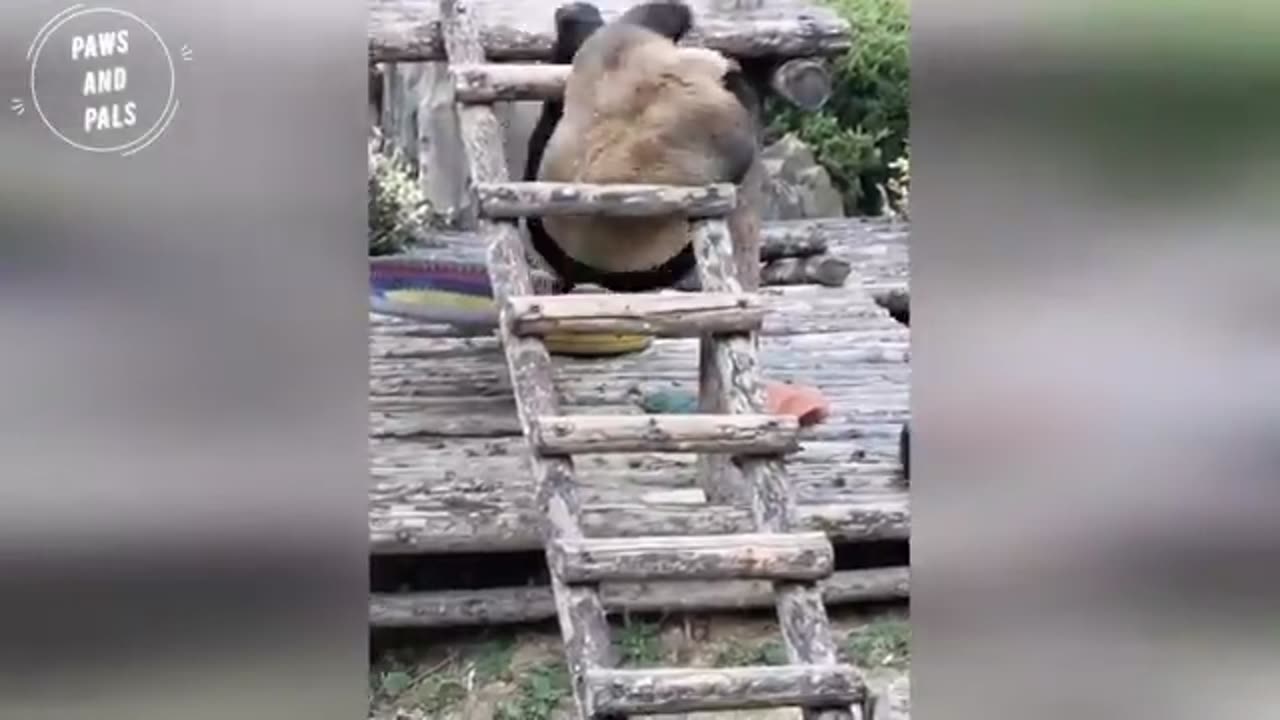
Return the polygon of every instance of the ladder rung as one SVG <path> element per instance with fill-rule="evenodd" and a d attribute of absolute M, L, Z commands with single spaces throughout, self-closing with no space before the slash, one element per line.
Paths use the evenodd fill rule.
<path fill-rule="evenodd" d="M 846 665 L 793 665 L 711 669 L 638 669 L 630 670 L 602 669 L 588 670 L 585 675 L 585 693 L 591 713 L 596 716 L 611 714 L 626 716 L 641 714 L 661 714 L 793 706 L 846 708 L 861 701 L 866 691 L 864 683 L 855 669 Z"/>
<path fill-rule="evenodd" d="M 682 213 L 691 218 L 718 217 L 728 215 L 734 208 L 737 195 L 732 184 L 688 186 L 646 184 L 603 184 L 531 182 L 477 183 L 475 190 L 481 215 L 493 219 L 512 219 L 531 216 L 564 215 L 599 215 L 615 217 L 645 217 Z"/>
<path fill-rule="evenodd" d="M 762 325 L 766 310 L 758 296 L 732 293 L 671 293 L 667 294 L 582 294 L 511 297 L 508 302 L 508 311 L 515 333 L 519 335 L 545 335 L 557 333 L 628 333 L 654 335 L 664 337 L 693 337 L 705 334 L 747 332 L 757 331 Z"/>
<path fill-rule="evenodd" d="M 757 579 L 815 581 L 830 576 L 834 568 L 834 552 L 828 537 L 822 532 L 623 538 L 585 538 L 560 540 L 551 544 L 549 557 L 559 576 L 569 583 L 585 583 L 615 581 Z"/>
<path fill-rule="evenodd" d="M 569 64 L 532 64 L 501 63 L 497 64 L 467 64 L 450 66 L 455 86 L 455 99 L 460 103 L 481 104 L 505 101 L 532 100 L 543 101 L 561 99 L 571 68 Z"/>
<path fill-rule="evenodd" d="M 798 449 L 799 424 L 795 417 L 780 415 L 695 414 L 631 415 L 575 415 L 539 416 L 533 424 L 530 440 L 535 451 L 543 455 L 646 452 L 690 453 L 700 452 L 736 455 L 772 455 L 788 453 Z"/>

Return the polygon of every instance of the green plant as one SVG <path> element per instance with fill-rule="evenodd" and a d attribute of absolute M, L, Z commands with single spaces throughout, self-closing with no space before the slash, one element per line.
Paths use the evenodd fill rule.
<path fill-rule="evenodd" d="M 888 195 L 887 200 L 897 213 L 903 217 L 909 219 L 910 167 L 910 149 L 909 145 L 904 148 L 903 155 L 888 164 L 893 176 L 888 180 L 887 189 Z"/>
<path fill-rule="evenodd" d="M 714 664 L 718 667 L 737 667 L 759 665 L 769 665 L 773 666 L 784 665 L 788 663 L 786 651 L 781 642 L 777 640 L 768 640 L 757 644 L 752 644 L 740 641 L 734 641 L 719 651 L 714 660 Z"/>
<path fill-rule="evenodd" d="M 536 667 L 523 674 L 518 689 L 518 696 L 514 699 L 503 703 L 496 708 L 494 720 L 550 720 L 553 713 L 570 692 L 569 679 L 567 667 L 562 663 L 554 663 Z"/>
<path fill-rule="evenodd" d="M 844 644 L 844 649 L 854 663 L 863 667 L 885 666 L 900 667 L 906 664 L 910 656 L 910 626 L 906 620 L 896 619 L 876 621 L 850 633 Z"/>
<path fill-rule="evenodd" d="M 501 637 L 484 642 L 476 648 L 471 664 L 475 671 L 477 683 L 484 683 L 497 679 L 509 678 L 511 665 L 516 649 L 514 640 L 509 637 Z"/>
<path fill-rule="evenodd" d="M 851 26 L 854 40 L 853 48 L 833 64 L 833 94 L 823 109 L 815 113 L 804 112 L 771 98 L 765 108 L 772 136 L 793 132 L 814 149 L 815 155 L 844 194 L 847 211 L 878 215 L 884 208 L 884 189 L 894 174 L 890 166 L 906 149 L 909 127 L 909 9 L 907 0 L 827 0 Z"/>
<path fill-rule="evenodd" d="M 389 153 L 382 150 L 380 137 L 376 133 L 368 142 L 368 252 L 372 256 L 393 254 L 402 250 L 412 241 L 415 227 L 427 217 L 430 209 L 421 189 L 397 150 Z"/>
<path fill-rule="evenodd" d="M 616 637 L 622 663 L 633 666 L 654 666 L 662 661 L 662 650 L 659 624 L 636 621 L 632 621 L 625 624 Z"/>
<path fill-rule="evenodd" d="M 429 713 L 439 713 L 466 698 L 467 694 L 465 683 L 453 658 L 447 658 L 444 662 L 427 668 L 416 665 L 413 661 L 392 661 L 371 672 L 371 693 L 374 704 L 410 706 Z"/>

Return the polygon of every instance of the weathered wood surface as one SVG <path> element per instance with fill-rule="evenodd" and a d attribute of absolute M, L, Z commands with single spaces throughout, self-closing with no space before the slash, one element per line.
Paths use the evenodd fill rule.
<path fill-rule="evenodd" d="M 470 103 L 486 103 L 527 100 L 542 101 L 560 99 L 571 70 L 571 65 L 532 63 L 495 63 L 486 65 L 456 65 L 451 67 L 457 100 Z M 817 111 L 828 99 L 832 89 L 832 81 L 829 69 L 822 61 L 809 58 L 793 58 L 778 65 L 770 74 L 770 87 L 783 99 L 804 110 Z"/>
<path fill-rule="evenodd" d="M 493 337 L 432 337 L 449 329 L 371 315 L 371 537 L 375 552 L 446 552 L 539 548 L 537 503 L 501 350 Z M 844 289 L 813 287 L 766 288 L 759 295 L 769 310 L 760 338 L 762 368 L 768 379 L 809 384 L 822 389 L 832 407 L 826 422 L 801 431 L 802 448 L 787 459 L 787 472 L 798 496 L 799 528 L 825 530 L 835 539 L 906 538 L 910 524 L 909 502 L 898 477 L 897 440 L 909 410 L 909 331 L 891 319 L 861 288 L 906 287 L 906 225 L 881 221 L 845 220 L 773 224 L 775 235 L 821 237 L 832 253 L 853 263 L 855 272 Z M 695 455 L 591 455 L 577 463 L 587 536 L 745 532 L 753 530 L 747 513 L 713 506 L 673 504 L 648 498 L 697 487 Z M 554 369 L 564 413 L 639 413 L 640 398 L 658 391 L 697 392 L 697 339 L 658 339 L 645 353 L 608 359 L 555 358 Z M 474 249 L 477 235 L 460 233 L 441 239 Z"/>
<path fill-rule="evenodd" d="M 568 586 L 554 572 L 550 578 L 571 676 L 578 677 L 589 667 L 610 667 L 616 662 L 603 606 L 594 586 Z M 529 436 L 535 417 L 560 415 L 559 399 L 553 385 L 550 355 L 540 340 L 515 336 L 507 323 L 499 323 L 506 364 L 516 381 L 512 383 L 517 413 L 525 434 Z M 528 453 L 528 467 L 535 481 L 542 542 L 582 537 L 578 519 L 580 505 L 572 461 L 567 457 L 547 457 Z M 500 306 L 510 297 L 535 294 L 522 238 L 515 224 L 482 220 L 477 225 L 488 242 L 488 272 L 495 299 Z M 458 112 L 462 140 L 469 160 L 470 176 L 475 183 L 500 183 L 509 179 L 498 122 L 491 108 L 484 106 L 461 106 Z M 486 62 L 475 11 L 465 0 L 439 0 L 438 7 L 444 22 L 444 41 L 450 62 L 477 64 Z M 585 698 L 576 687 L 573 696 L 580 712 L 585 709 Z"/>
<path fill-rule="evenodd" d="M 750 3 L 724 3 L 717 0 L 693 0 L 689 3 L 695 13 L 695 27 L 684 43 L 709 47 L 736 57 L 788 57 L 825 56 L 843 53 L 852 46 L 851 28 L 834 12 L 818 3 L 805 0 L 755 0 Z M 370 62 L 445 60 L 437 0 L 370 0 L 368 34 Z M 549 59 L 553 36 L 553 11 L 560 3 L 545 5 L 484 0 L 475 3 L 482 46 L 488 59 L 500 61 L 539 61 Z M 634 0 L 595 0 L 607 21 L 634 5 Z"/>
<path fill-rule="evenodd" d="M 776 67 L 770 77 L 770 86 L 781 97 L 801 109 L 812 112 L 821 108 L 829 98 L 832 91 L 832 79 L 829 69 L 820 61 L 809 58 L 793 58 Z"/>
<path fill-rule="evenodd" d="M 751 407 L 751 401 L 758 399 L 763 400 L 762 390 L 757 397 L 734 394 L 729 383 L 735 370 L 740 377 L 746 364 L 755 365 L 750 353 L 750 336 L 737 335 L 717 338 L 705 334 L 699 339 L 698 360 L 698 411 L 707 414 L 756 413 L 763 406 Z M 695 276 L 702 292 L 725 293 L 741 293 L 744 288 L 732 251 L 729 226 L 726 222 L 705 221 L 692 226 L 693 244 L 697 262 Z M 749 489 L 744 478 L 726 454 L 704 453 L 698 457 L 698 482 L 710 502 L 740 506 L 749 503 Z M 734 406 L 732 399 L 747 400 Z"/>
<path fill-rule="evenodd" d="M 762 413 L 765 399 L 757 352 L 757 336 L 741 334 L 700 339 L 700 404 L 713 405 L 733 413 Z M 833 673 L 837 657 L 827 614 L 819 589 L 809 581 L 784 581 L 774 583 L 778 621 L 790 663 L 828 666 Z M 797 529 L 797 499 L 780 457 L 741 457 L 735 464 L 743 482 L 725 494 L 730 498 L 747 497 L 755 530 L 783 534 Z M 694 227 L 694 246 L 698 259 L 700 281 L 706 290 L 732 292 L 739 289 L 728 229 L 722 222 L 702 222 Z M 705 488 L 737 480 L 715 459 L 702 458 L 701 474 Z M 855 720 L 847 707 L 829 709 L 804 702 L 804 720 Z M 732 688 L 740 695 L 749 696 L 754 687 L 740 686 Z M 714 692 L 703 688 L 703 701 L 713 698 Z M 718 706 L 712 703 L 692 707 L 710 710 Z M 861 688 L 861 679 L 852 674 L 853 682 Z M 624 702 L 618 706 L 622 709 L 631 707 Z M 751 707 L 744 703 L 729 707 Z"/>
<path fill-rule="evenodd" d="M 561 99 L 572 65 L 496 63 L 483 65 L 451 65 L 457 100 L 461 102 L 474 103 L 490 103 L 502 101 L 529 100 L 543 101 Z"/>
<path fill-rule="evenodd" d="M 557 616 L 550 586 L 535 586 L 425 592 L 375 593 L 370 598 L 370 625 L 379 628 L 448 627 L 542 622 Z M 686 581 L 655 581 L 636 583 L 601 583 L 602 600 L 609 613 L 732 611 L 772 607 L 774 603 L 772 583 L 758 580 L 708 582 Z M 903 600 L 909 597 L 909 569 L 904 567 L 838 571 L 818 582 L 827 606 Z"/>
<path fill-rule="evenodd" d="M 772 221 L 761 224 L 761 259 L 767 262 L 782 257 L 801 257 L 824 254 L 830 248 L 832 255 L 850 263 L 859 285 L 872 291 L 906 290 L 909 276 L 907 239 L 909 226 L 902 221 L 873 218 L 832 218 L 828 219 Z M 432 257 L 483 263 L 483 243 L 475 233 L 435 231 L 424 234 L 424 241 L 432 246 L 416 252 Z"/>
<path fill-rule="evenodd" d="M 818 580 L 830 576 L 834 567 L 834 552 L 829 539 L 821 532 L 783 534 L 757 533 L 727 535 L 680 536 L 634 538 L 598 538 L 561 541 L 553 545 L 549 556 L 561 575 L 571 582 L 636 581 L 683 578 L 693 580 L 766 579 Z"/>
<path fill-rule="evenodd" d="M 689 187 L 635 184 L 594 184 L 543 182 L 507 182 L 494 184 L 477 184 L 475 191 L 482 213 L 487 217 L 497 219 L 513 219 L 532 216 L 573 215 L 600 215 L 618 217 L 648 217 L 672 214 L 681 214 L 691 218 L 724 216 L 732 211 L 736 200 L 734 187 L 730 184 Z"/>
<path fill-rule="evenodd" d="M 590 707 L 599 713 L 616 713 L 624 717 L 642 713 L 659 714 L 793 706 L 813 704 L 851 704 L 864 698 L 865 688 L 860 677 L 851 667 L 825 664 L 794 664 L 786 666 L 670 669 L 663 668 L 590 671 L 586 679 Z"/>
<path fill-rule="evenodd" d="M 480 500 L 474 494 L 420 495 L 410 492 L 378 496 L 370 515 L 370 551 L 375 554 L 404 554 L 446 552 L 482 552 L 538 550 L 544 547 L 537 528 L 542 519 L 527 488 L 513 499 L 505 490 L 490 493 Z M 750 532 L 755 527 L 747 510 L 714 505 L 651 501 L 638 497 L 626 504 L 586 504 L 581 525 L 588 536 L 642 537 L 656 535 L 703 534 Z M 894 495 L 866 500 L 851 499 L 845 503 L 799 504 L 796 529 L 823 531 L 834 540 L 907 540 L 910 516 L 907 493 L 902 490 Z"/>
<path fill-rule="evenodd" d="M 537 418 L 532 442 L 537 451 L 549 455 L 571 455 L 601 453 L 667 453 L 716 452 L 749 455 L 789 453 L 797 449 L 798 423 L 795 418 L 765 415 L 609 415 L 580 414 L 568 416 Z"/>
<path fill-rule="evenodd" d="M 775 286 L 784 285 L 819 284 L 830 287 L 842 287 L 852 270 L 851 264 L 844 259 L 828 255 L 814 255 L 807 257 L 786 257 L 768 262 L 761 268 L 761 278 L 764 285 Z"/>
<path fill-rule="evenodd" d="M 765 311 L 758 297 L 746 294 L 684 293 L 645 294 L 577 293 L 557 296 L 514 297 L 508 301 L 508 317 L 516 333 L 522 335 L 545 335 L 564 332 L 642 334 L 664 337 L 694 337 L 701 333 L 752 331 L 762 327 Z"/>

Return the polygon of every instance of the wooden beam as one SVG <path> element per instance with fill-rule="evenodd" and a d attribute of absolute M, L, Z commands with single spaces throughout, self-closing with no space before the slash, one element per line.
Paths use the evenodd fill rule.
<path fill-rule="evenodd" d="M 772 2 L 760 11 L 738 10 L 720 14 L 701 8 L 693 30 L 681 44 L 709 47 L 735 57 L 779 58 L 841 55 L 853 46 L 849 25 L 828 9 L 800 3 L 774 10 L 785 3 Z M 368 58 L 370 62 L 414 62 L 446 60 L 440 10 L 434 0 L 371 0 L 368 29 Z M 498 3 L 482 3 L 483 21 L 478 23 L 478 36 L 484 59 L 474 61 L 536 62 L 549 60 L 554 39 L 549 11 L 538 11 L 539 6 L 503 6 Z M 630 5 L 608 8 L 607 3 L 598 3 L 607 21 Z"/>
<path fill-rule="evenodd" d="M 724 411 L 739 413 L 759 413 L 764 406 L 764 391 L 760 381 L 755 338 L 747 335 L 703 338 L 700 361 L 702 365 L 700 394 L 717 392 Z M 775 582 L 778 620 L 791 663 L 830 665 L 836 664 L 836 646 L 819 589 L 811 582 Z M 779 458 L 752 457 L 739 464 L 745 487 L 734 490 L 736 496 L 746 490 L 755 531 L 779 533 L 793 532 L 797 523 L 796 502 Z M 704 221 L 695 227 L 694 245 L 699 264 L 699 277 L 704 289 L 716 291 L 734 290 L 737 285 L 730 237 L 724 224 Z M 840 708 L 804 709 L 805 720 L 855 720 L 848 705 Z M 716 470 L 714 459 L 707 469 Z"/>
<path fill-rule="evenodd" d="M 652 335 L 662 337 L 693 337 L 701 333 L 716 333 L 758 330 L 762 325 L 766 309 L 755 295 L 722 293 L 609 294 L 605 293 L 579 293 L 566 295 L 512 297 L 507 304 L 507 318 L 518 335 L 544 335 L 562 333 L 611 333 Z"/>
<path fill-rule="evenodd" d="M 825 64 L 811 58 L 793 58 L 782 63 L 774 69 L 770 77 L 770 87 L 781 97 L 802 110 L 813 112 L 819 110 L 830 97 L 832 90 L 832 82 L 830 72 Z"/>
<path fill-rule="evenodd" d="M 830 575 L 834 567 L 834 552 L 830 542 L 823 533 L 789 533 L 783 534 L 753 533 L 734 535 L 683 536 L 636 538 L 592 538 L 561 541 L 550 546 L 549 558 L 568 582 L 589 582 L 658 579 L 687 579 L 706 580 L 763 579 L 819 580 Z"/>
<path fill-rule="evenodd" d="M 618 217 L 643 217 L 680 214 L 693 218 L 724 216 L 732 211 L 736 201 L 734 187 L 730 184 L 702 186 L 682 186 L 631 184 L 595 184 L 536 182 L 478 183 L 475 188 L 482 216 L 492 219 L 514 219 L 531 216 L 564 215 L 604 215 Z"/>
<path fill-rule="evenodd" d="M 544 101 L 561 99 L 572 66 L 564 64 L 530 64 L 499 63 L 478 65 L 455 65 L 451 67 L 454 79 L 456 97 L 460 102 L 473 103 L 487 103 L 526 100 Z"/>
<path fill-rule="evenodd" d="M 614 714 L 625 717 L 641 714 L 667 714 L 771 707 L 848 705 L 863 700 L 865 688 L 857 672 L 847 665 L 794 665 L 724 668 L 592 670 L 586 674 L 586 693 L 589 707 L 599 716 Z"/>
<path fill-rule="evenodd" d="M 493 63 L 478 65 L 452 65 L 456 96 L 459 101 L 470 103 L 487 103 L 524 100 L 541 101 L 561 99 L 572 66 L 567 64 L 527 63 Z M 783 99 L 803 110 L 816 112 L 829 99 L 832 88 L 831 74 L 826 65 L 817 59 L 801 57 L 788 60 L 779 64 L 770 74 L 770 87 Z"/>
<path fill-rule="evenodd" d="M 761 259 L 766 262 L 782 258 L 795 257 L 806 257 L 825 254 L 828 249 L 828 243 L 825 237 L 809 226 L 796 230 L 787 225 L 780 225 L 776 223 L 763 223 L 761 229 Z"/>
<path fill-rule="evenodd" d="M 431 628 L 533 623 L 555 618 L 556 610 L 550 586 L 514 587 L 398 593 L 373 593 L 370 600 L 370 625 L 376 628 Z M 706 581 L 665 581 L 604 583 L 600 586 L 605 609 L 612 614 L 641 613 L 739 611 L 771 608 L 774 603 L 772 584 L 761 580 Z M 819 582 L 824 601 L 829 606 L 908 600 L 910 570 L 905 567 L 837 571 Z"/>
<path fill-rule="evenodd" d="M 514 508 L 483 504 L 463 495 L 454 500 L 443 499 L 444 510 L 422 510 L 411 504 L 376 507 L 370 510 L 370 551 L 374 554 L 449 553 L 541 550 L 544 546 L 538 530 L 542 517 L 537 507 Z M 638 503 L 583 507 L 581 522 L 587 536 L 702 535 L 724 533 L 751 532 L 755 528 L 746 508 L 709 505 Z M 910 535 L 909 499 L 905 491 L 874 500 L 855 503 L 828 502 L 798 505 L 795 530 L 820 530 L 834 541 L 849 542 L 908 539 Z"/>
<path fill-rule="evenodd" d="M 762 284 L 771 286 L 809 284 L 818 284 L 829 287 L 842 287 L 853 269 L 849 262 L 837 257 L 826 255 L 815 255 L 807 257 L 783 257 L 767 263 L 761 269 Z"/>
<path fill-rule="evenodd" d="M 761 414 L 741 415 L 695 414 L 644 415 L 595 415 L 580 414 L 571 416 L 539 417 L 534 424 L 530 440 L 537 452 L 547 455 L 567 455 L 597 453 L 661 452 L 667 453 L 712 452 L 739 455 L 754 455 L 788 453 L 798 449 L 799 424 L 795 417 Z"/>
<path fill-rule="evenodd" d="M 609 641 L 609 630 L 601 601 L 594 587 L 567 586 L 562 579 L 552 574 L 555 602 L 571 674 L 578 678 L 587 667 L 608 667 L 615 664 L 616 654 Z M 504 325 L 500 329 L 503 351 L 512 376 L 518 417 L 528 437 L 534 417 L 560 414 L 558 397 L 554 389 L 551 361 L 546 347 L 538 340 L 516 336 Z M 547 458 L 531 455 L 529 467 L 537 480 L 539 525 L 543 541 L 583 536 L 578 520 L 580 509 L 572 461 L 566 457 Z M 478 224 L 487 241 L 487 269 L 494 298 L 500 306 L 509 297 L 535 294 L 522 237 L 515 224 L 481 219 Z M 489 106 L 462 106 L 457 109 L 460 131 L 473 183 L 501 183 L 508 178 L 500 124 Z M 465 0 L 438 0 L 437 11 L 445 24 L 442 35 L 450 62 L 476 64 L 487 62 L 475 11 Z M 581 711 L 585 699 L 575 690 L 575 701 Z"/>

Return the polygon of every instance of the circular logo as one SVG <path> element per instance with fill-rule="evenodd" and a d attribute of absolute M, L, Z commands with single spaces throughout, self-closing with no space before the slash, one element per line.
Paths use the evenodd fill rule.
<path fill-rule="evenodd" d="M 88 152 L 132 154 L 149 145 L 164 131 L 177 109 L 174 60 L 165 42 L 150 25 L 131 12 L 105 7 L 81 8 L 70 8 L 52 19 L 35 39 L 29 51 L 30 91 L 36 112 L 46 127 L 67 144 Z"/>

